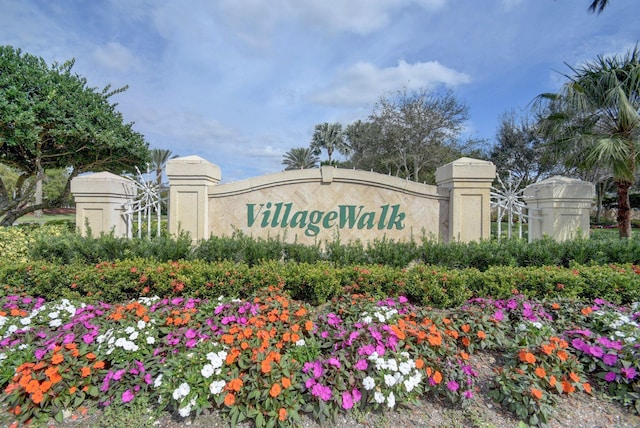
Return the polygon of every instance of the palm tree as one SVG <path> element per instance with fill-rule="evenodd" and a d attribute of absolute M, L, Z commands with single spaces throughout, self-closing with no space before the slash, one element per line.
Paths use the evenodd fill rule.
<path fill-rule="evenodd" d="M 608 4 L 610 0 L 593 0 L 591 4 L 588 9 L 591 13 L 595 13 L 600 14 L 605 8 Z"/>
<path fill-rule="evenodd" d="M 171 150 L 163 149 L 157 149 L 155 148 L 150 150 L 151 165 L 155 172 L 156 182 L 157 186 L 160 186 L 162 182 L 162 175 L 165 167 L 168 160 L 177 157 L 177 155 L 173 156 Z"/>
<path fill-rule="evenodd" d="M 322 149 L 326 149 L 328 156 L 328 163 L 332 164 L 332 156 L 335 150 L 344 155 L 347 155 L 350 151 L 350 147 L 345 140 L 345 137 L 340 123 L 334 123 L 330 124 L 326 122 L 321 124 L 316 125 L 310 146 L 315 156 L 320 155 Z"/>
<path fill-rule="evenodd" d="M 286 165 L 285 171 L 286 170 L 307 169 L 316 167 L 317 163 L 319 159 L 313 152 L 311 148 L 293 148 L 284 154 L 284 158 L 281 164 Z"/>
<path fill-rule="evenodd" d="M 559 94 L 543 94 L 538 99 L 542 101 L 548 101 L 548 111 L 542 123 L 550 137 L 568 153 L 579 154 L 581 166 L 588 170 L 596 166 L 611 169 L 617 192 L 618 204 L 618 225 L 620 238 L 627 238 L 631 236 L 629 189 L 633 184 L 640 154 L 640 51 L 638 45 L 624 56 L 600 57 L 577 68 L 570 67 L 572 73 Z"/>

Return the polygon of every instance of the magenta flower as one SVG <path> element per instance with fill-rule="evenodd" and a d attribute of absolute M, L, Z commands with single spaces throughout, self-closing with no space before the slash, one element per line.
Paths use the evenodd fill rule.
<path fill-rule="evenodd" d="M 616 377 L 616 373 L 614 372 L 609 372 L 605 375 L 605 379 L 607 382 L 611 382 L 615 381 Z"/>
<path fill-rule="evenodd" d="M 368 363 L 365 359 L 361 359 L 353 366 L 358 370 L 365 371 L 368 367 Z"/>
<path fill-rule="evenodd" d="M 122 395 L 122 401 L 123 403 L 127 403 L 133 400 L 134 399 L 134 395 L 128 388 Z"/>
<path fill-rule="evenodd" d="M 588 352 L 595 357 L 599 358 L 603 356 L 604 353 L 602 349 L 598 346 L 590 346 Z"/>
<path fill-rule="evenodd" d="M 361 400 L 362 396 L 361 392 L 356 388 L 355 387 L 352 391 L 352 395 L 353 399 L 354 402 L 358 402 Z"/>
<path fill-rule="evenodd" d="M 635 368 L 633 367 L 625 368 L 624 366 L 621 370 L 621 372 L 625 377 L 627 379 L 634 379 L 637 373 Z"/>
<path fill-rule="evenodd" d="M 327 360 L 327 362 L 328 364 L 336 367 L 339 368 L 341 367 L 340 361 L 337 358 L 333 357 Z"/>
<path fill-rule="evenodd" d="M 345 390 L 342 394 L 342 407 L 347 410 L 352 408 L 354 403 L 353 398 L 350 392 L 346 391 Z"/>
<path fill-rule="evenodd" d="M 502 311 L 501 310 L 497 310 L 494 314 L 493 318 L 497 321 L 501 321 L 504 319 L 504 315 Z"/>
<path fill-rule="evenodd" d="M 612 366 L 616 364 L 618 358 L 617 355 L 613 354 L 607 354 L 602 357 L 604 363 L 610 366 Z"/>
<path fill-rule="evenodd" d="M 454 392 L 458 390 L 459 389 L 459 385 L 457 382 L 453 381 L 449 381 L 448 383 L 447 381 L 447 387 L 450 391 Z"/>
<path fill-rule="evenodd" d="M 465 390 L 463 394 L 465 398 L 470 399 L 473 397 L 473 392 L 470 390 Z"/>

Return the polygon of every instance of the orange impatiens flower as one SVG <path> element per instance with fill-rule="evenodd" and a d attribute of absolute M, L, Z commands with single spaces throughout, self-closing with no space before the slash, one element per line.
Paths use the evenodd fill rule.
<path fill-rule="evenodd" d="M 424 366 L 424 360 L 423 360 L 419 358 L 415 360 L 415 364 L 417 369 L 422 369 Z"/>
<path fill-rule="evenodd" d="M 557 380 L 555 376 L 553 375 L 551 375 L 549 379 L 549 383 L 551 387 L 555 387 Z"/>
<path fill-rule="evenodd" d="M 470 330 L 470 326 L 469 324 L 465 324 L 461 326 L 461 328 L 463 332 L 468 333 Z"/>
<path fill-rule="evenodd" d="M 305 322 L 305 330 L 308 331 L 312 331 L 314 327 L 314 322 L 309 320 Z"/>
<path fill-rule="evenodd" d="M 59 353 L 55 353 L 52 358 L 52 364 L 59 364 L 64 361 L 64 357 L 63 355 Z"/>
<path fill-rule="evenodd" d="M 478 330 L 477 335 L 481 340 L 484 340 L 486 337 L 486 333 L 483 331 L 479 331 Z"/>
<path fill-rule="evenodd" d="M 529 364 L 533 364 L 537 361 L 535 355 L 525 350 L 521 350 L 518 355 L 520 360 L 521 361 Z"/>
<path fill-rule="evenodd" d="M 90 367 L 84 366 L 86 367 L 82 367 L 81 372 L 81 377 L 84 377 L 82 378 L 89 376 L 91 374 L 91 370 Z"/>
<path fill-rule="evenodd" d="M 441 372 L 437 371 L 436 370 L 433 376 L 433 379 L 436 384 L 440 384 L 442 380 L 442 376 Z"/>
<path fill-rule="evenodd" d="M 593 312 L 593 309 L 590 307 L 586 307 L 582 309 L 581 312 L 584 316 L 587 316 Z"/>
<path fill-rule="evenodd" d="M 542 398 L 543 394 L 542 390 L 537 389 L 532 387 L 530 391 L 532 396 L 537 400 L 539 400 Z"/>
<path fill-rule="evenodd" d="M 289 378 L 285 377 L 284 376 L 281 380 L 282 386 L 285 388 L 289 388 L 291 385 L 291 380 Z"/>
<path fill-rule="evenodd" d="M 535 374 L 539 377 L 541 378 L 545 378 L 546 374 L 546 370 L 542 367 L 537 367 L 535 370 Z"/>
<path fill-rule="evenodd" d="M 575 392 L 575 387 L 569 382 L 565 380 L 563 380 L 562 383 L 562 388 L 564 393 L 569 394 Z"/>
<path fill-rule="evenodd" d="M 93 366 L 95 370 L 96 369 L 101 369 L 105 367 L 105 362 L 103 361 L 96 361 Z"/>
<path fill-rule="evenodd" d="M 558 358 L 562 361 L 566 361 L 568 357 L 568 353 L 565 351 L 561 350 L 556 353 L 556 354 Z"/>
<path fill-rule="evenodd" d="M 588 383 L 583 383 L 582 385 L 585 392 L 587 392 L 589 394 L 593 393 L 592 392 L 591 385 Z"/>
<path fill-rule="evenodd" d="M 235 395 L 230 393 L 229 393 L 225 396 L 224 403 L 227 406 L 232 406 L 235 402 Z"/>
<path fill-rule="evenodd" d="M 232 391 L 239 392 L 240 390 L 243 385 L 243 381 L 239 378 L 234 378 L 227 384 L 227 388 Z"/>
<path fill-rule="evenodd" d="M 281 392 L 281 388 L 280 384 L 276 383 L 274 383 L 271 388 L 269 392 L 269 395 L 274 398 L 278 396 Z"/>
<path fill-rule="evenodd" d="M 285 421 L 287 417 L 287 412 L 285 408 L 280 408 L 278 414 L 278 419 L 281 421 Z"/>

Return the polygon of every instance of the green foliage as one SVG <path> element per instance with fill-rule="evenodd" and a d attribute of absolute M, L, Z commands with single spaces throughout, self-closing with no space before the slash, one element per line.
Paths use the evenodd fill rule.
<path fill-rule="evenodd" d="M 86 79 L 72 72 L 74 61 L 68 61 L 62 64 L 47 65 L 43 59 L 22 52 L 10 46 L 0 46 L 0 137 L 1 163 L 14 169 L 20 175 L 15 185 L 16 195 L 8 195 L 5 186 L 0 186 L 0 208 L 1 224 L 10 225 L 19 217 L 36 209 L 60 206 L 68 194 L 70 180 L 79 174 L 90 171 L 109 171 L 117 173 L 128 171 L 148 160 L 148 147 L 142 135 L 134 131 L 131 123 L 125 123 L 122 116 L 108 98 L 123 91 L 127 88 L 112 90 L 109 86 L 100 92 L 87 85 Z M 29 204 L 35 179 L 52 169 L 64 169 L 70 172 L 64 185 L 57 185 L 57 189 L 65 189 L 56 199 L 48 200 L 40 206 Z M 31 178 L 31 186 L 23 191 L 23 184 Z"/>

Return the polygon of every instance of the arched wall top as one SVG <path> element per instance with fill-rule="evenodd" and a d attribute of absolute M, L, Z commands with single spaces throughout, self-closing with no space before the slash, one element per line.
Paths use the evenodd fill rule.
<path fill-rule="evenodd" d="M 441 199 L 448 199 L 448 193 L 440 191 L 436 186 L 419 183 L 396 177 L 378 173 L 359 170 L 347 169 L 330 166 L 324 166 L 320 168 L 294 170 L 286 171 L 214 186 L 210 187 L 208 195 L 212 198 L 219 198 L 238 195 L 280 186 L 308 183 L 319 183 L 329 185 L 333 183 L 346 183 L 357 184 L 399 192 L 413 196 Z"/>

